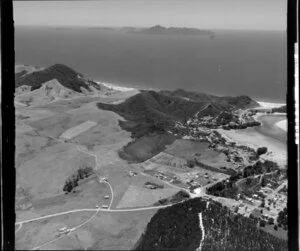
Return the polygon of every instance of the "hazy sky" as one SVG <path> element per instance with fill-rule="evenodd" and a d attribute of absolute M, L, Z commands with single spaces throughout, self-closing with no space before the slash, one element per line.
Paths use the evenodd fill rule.
<path fill-rule="evenodd" d="M 14 1 L 14 20 L 16 25 L 30 25 L 81 26 L 152 26 L 158 24 L 165 26 L 190 27 L 209 29 L 251 29 L 274 30 L 286 30 L 286 0 L 99 0 L 96 1 Z"/>

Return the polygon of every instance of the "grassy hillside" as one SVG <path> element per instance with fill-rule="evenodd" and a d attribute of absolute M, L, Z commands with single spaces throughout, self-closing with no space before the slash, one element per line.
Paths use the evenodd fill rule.
<path fill-rule="evenodd" d="M 230 111 L 236 109 L 245 108 L 253 106 L 257 106 L 257 103 L 247 96 L 233 97 L 218 97 L 206 94 L 197 94 L 180 90 L 173 91 L 175 92 L 165 91 L 158 92 L 152 91 L 141 91 L 141 93 L 131 97 L 124 102 L 116 105 L 99 103 L 97 104 L 99 109 L 109 110 L 117 113 L 127 120 L 120 122 L 121 127 L 126 130 L 132 132 L 133 138 L 138 138 L 150 133 L 156 132 L 163 133 L 169 129 L 174 127 L 176 121 L 184 123 L 190 118 L 197 113 L 198 118 L 210 115 L 214 117 L 222 113 L 225 115 L 220 117 L 220 119 L 226 118 L 231 115 Z"/>
<path fill-rule="evenodd" d="M 34 72 L 24 75 L 24 72 L 18 73 L 15 76 L 15 88 L 19 87 L 23 85 L 32 86 L 31 90 L 39 89 L 42 85 L 44 83 L 51 80 L 56 79 L 65 87 L 77 92 L 82 92 L 80 87 L 86 88 L 84 89 L 90 90 L 89 84 L 97 89 L 100 89 L 99 85 L 91 81 L 84 78 L 83 76 L 72 69 L 64 65 L 60 64 L 56 64 L 43 70 Z"/>
<path fill-rule="evenodd" d="M 134 138 L 138 138 L 150 133 L 157 132 L 162 133 L 168 130 L 168 128 L 173 127 L 176 120 L 184 123 L 197 112 L 201 111 L 201 116 L 212 115 L 218 114 L 224 110 L 228 110 L 230 106 L 216 103 L 210 103 L 206 101 L 189 101 L 179 97 L 168 96 L 154 91 L 142 91 L 142 92 L 128 99 L 124 102 L 116 105 L 108 104 L 98 103 L 98 108 L 115 112 L 124 117 L 127 121 L 119 123 L 122 128 L 131 132 Z"/>
<path fill-rule="evenodd" d="M 209 94 L 193 92 L 186 91 L 182 89 L 178 89 L 174 91 L 162 91 L 161 93 L 168 96 L 177 97 L 184 97 L 189 99 L 192 101 L 198 101 L 215 103 L 220 104 L 231 107 L 231 109 L 243 109 L 247 108 L 256 107 L 260 105 L 258 103 L 247 96 L 239 96 L 235 97 L 225 96 L 222 97 L 216 96 Z"/>
<path fill-rule="evenodd" d="M 164 209 L 160 209 L 152 218 L 140 239 L 135 246 L 135 250 L 195 250 L 199 247 L 202 239 L 202 250 L 287 250 L 287 242 L 262 231 L 257 226 L 256 220 L 247 218 L 240 215 L 233 214 L 228 208 L 224 207 L 219 203 L 211 201 L 209 202 L 205 201 L 200 198 L 196 198 Z M 202 213 L 202 220 L 204 231 L 204 237 L 200 224 L 199 213 Z"/>

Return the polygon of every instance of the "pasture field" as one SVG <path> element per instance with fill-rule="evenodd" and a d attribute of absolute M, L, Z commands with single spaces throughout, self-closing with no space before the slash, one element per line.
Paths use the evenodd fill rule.
<path fill-rule="evenodd" d="M 34 200 L 32 204 L 36 212 L 42 215 L 46 215 L 75 209 L 94 208 L 98 205 L 102 206 L 109 203 L 109 200 L 105 200 L 104 197 L 106 195 L 110 195 L 110 191 L 108 187 L 103 183 L 99 183 L 96 177 L 91 177 L 90 179 L 84 180 L 80 185 L 79 183 L 78 192 L 64 195 L 56 196 L 51 198 L 47 198 L 38 200 Z"/>
<path fill-rule="evenodd" d="M 179 191 L 179 189 L 171 188 L 155 189 L 153 190 L 142 187 L 139 187 L 131 185 L 123 196 L 118 205 L 117 208 L 126 208 L 145 207 L 150 206 L 152 205 L 159 200 L 163 198 L 166 198 L 173 195 L 177 192 Z"/>
<path fill-rule="evenodd" d="M 146 170 L 152 170 L 162 166 L 167 166 L 171 168 L 173 167 L 176 168 L 183 168 L 183 169 L 187 168 L 187 161 L 183 158 L 174 156 L 170 154 L 163 152 L 160 153 L 148 160 L 142 163 L 142 165 L 145 169 Z"/>
<path fill-rule="evenodd" d="M 163 182 L 158 180 L 154 177 L 143 175 L 142 173 L 144 169 L 136 165 L 131 165 L 127 163 L 123 160 L 119 160 L 100 168 L 101 175 L 102 175 L 108 178 L 108 180 L 113 188 L 114 195 L 114 199 L 111 207 L 112 209 L 117 208 L 129 207 L 128 203 L 126 203 L 124 198 L 126 198 L 130 195 L 138 197 L 134 202 L 132 207 L 136 207 L 150 205 L 156 202 L 156 193 L 163 197 L 167 197 L 170 193 L 172 191 L 167 189 L 172 188 L 175 194 L 178 190 L 173 188 L 167 184 Z M 153 182 L 162 185 L 164 185 L 164 189 L 149 190 L 143 187 L 146 182 Z M 137 172 L 137 176 L 129 177 L 129 171 L 133 171 Z M 151 203 L 146 198 L 141 195 L 149 196 L 150 200 L 155 202 Z M 134 194 L 130 192 L 133 191 L 132 187 L 136 188 Z"/>
<path fill-rule="evenodd" d="M 191 160 L 196 159 L 200 162 L 206 165 L 218 168 L 221 167 L 226 166 L 224 167 L 229 167 L 225 154 L 208 148 L 209 144 L 208 142 L 200 142 L 188 140 L 180 139 L 175 141 L 174 142 L 174 143 L 168 146 L 164 152 L 172 155 L 178 157 L 188 160 Z"/>
<path fill-rule="evenodd" d="M 128 212 L 99 212 L 93 221 L 90 222 L 68 236 L 61 239 L 49 245 L 43 247 L 44 249 L 53 250 L 72 250 L 76 249 L 85 250 L 131 250 L 139 239 L 140 238 L 152 216 L 156 213 L 157 209 L 151 209 L 151 210 Z"/>
<path fill-rule="evenodd" d="M 72 213 L 47 219 L 29 223 L 23 224 L 20 230 L 16 233 L 15 238 L 15 246 L 16 250 L 29 250 L 42 244 L 57 238 L 55 236 L 58 232 L 58 228 L 66 227 L 70 228 L 78 225 L 84 222 L 90 218 L 95 212 L 75 212 L 77 213 Z M 49 248 L 46 246 L 40 249 L 44 249 Z M 67 236 L 63 238 L 68 238 Z"/>
<path fill-rule="evenodd" d="M 86 183 L 79 184 L 80 192 L 71 196 L 67 195 L 64 195 L 63 189 L 66 179 L 81 167 L 88 166 L 95 167 L 95 161 L 93 157 L 80 152 L 75 148 L 69 145 L 57 144 L 55 146 L 46 148 L 46 149 L 35 157 L 25 162 L 18 167 L 16 171 L 17 184 L 16 197 L 16 208 L 17 218 L 20 220 L 26 216 L 28 210 L 35 214 L 44 215 L 48 213 L 54 213 L 69 209 L 95 206 L 96 199 L 103 191 L 107 192 L 107 188 L 102 184 L 97 184 L 92 180 Z"/>
<path fill-rule="evenodd" d="M 154 156 L 160 152 L 160 151 L 164 150 L 166 146 L 173 143 L 176 138 L 175 136 L 167 134 L 152 134 L 154 135 L 149 135 L 141 137 L 130 143 L 124 147 L 123 152 L 124 159 L 131 161 L 138 162 L 144 161 Z"/>
<path fill-rule="evenodd" d="M 93 121 L 85 121 L 87 122 L 83 122 L 83 123 L 71 128 L 70 128 L 64 132 L 61 136 L 61 138 L 70 139 L 71 139 L 84 132 L 88 130 L 96 125 L 97 125 L 97 123 Z"/>

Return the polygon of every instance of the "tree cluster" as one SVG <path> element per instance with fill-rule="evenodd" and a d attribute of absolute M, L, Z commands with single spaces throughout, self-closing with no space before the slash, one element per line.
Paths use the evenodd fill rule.
<path fill-rule="evenodd" d="M 137 244 L 134 250 L 197 250 L 202 239 L 202 230 L 199 223 L 199 213 L 202 213 L 202 221 L 205 232 L 205 237 L 202 243 L 202 250 L 283 250 L 287 250 L 287 242 L 262 231 L 256 227 L 257 223 L 257 219 L 250 219 L 241 215 L 236 215 L 230 212 L 230 210 L 219 203 L 211 201 L 209 207 L 207 207 L 207 202 L 198 197 L 179 204 L 163 209 L 158 210 L 148 224 L 146 230 Z"/>
<path fill-rule="evenodd" d="M 71 192 L 74 188 L 78 186 L 78 181 L 90 176 L 91 175 L 93 174 L 93 168 L 91 167 L 81 167 L 81 168 L 77 170 L 78 171 L 71 176 L 72 177 L 67 178 L 67 179 L 63 188 L 63 191 L 67 193 Z"/>
<path fill-rule="evenodd" d="M 286 207 L 281 211 L 279 213 L 277 219 L 278 225 L 279 227 L 283 226 L 284 229 L 287 230 L 288 224 L 288 216 L 287 209 Z"/>
<path fill-rule="evenodd" d="M 256 150 L 258 151 L 256 152 L 259 157 L 261 155 L 267 153 L 268 150 L 267 147 L 260 147 Z"/>
<path fill-rule="evenodd" d="M 274 162 L 269 160 L 265 160 L 264 162 L 258 161 L 254 164 L 255 165 L 245 167 L 243 173 L 244 178 L 255 175 L 266 173 L 268 173 L 279 170 L 279 168 L 278 164 Z"/>

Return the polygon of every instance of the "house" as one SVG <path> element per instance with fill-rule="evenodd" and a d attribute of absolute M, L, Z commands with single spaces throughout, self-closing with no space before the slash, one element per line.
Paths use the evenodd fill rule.
<path fill-rule="evenodd" d="M 60 232 L 64 232 L 67 228 L 65 227 L 63 227 L 57 230 Z"/>
<path fill-rule="evenodd" d="M 108 208 L 108 205 L 103 205 L 102 208 L 106 208 L 104 209 Z"/>
<path fill-rule="evenodd" d="M 105 195 L 104 199 L 105 197 L 105 199 L 109 199 L 109 195 Z"/>

